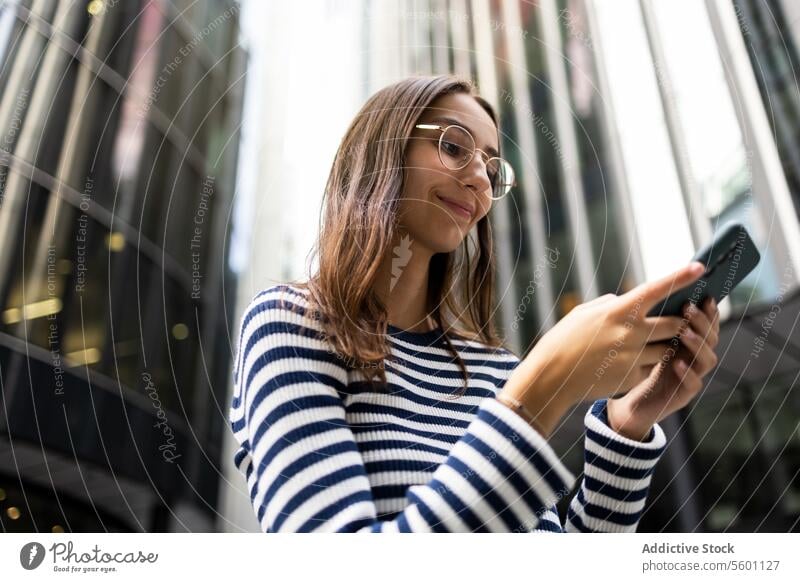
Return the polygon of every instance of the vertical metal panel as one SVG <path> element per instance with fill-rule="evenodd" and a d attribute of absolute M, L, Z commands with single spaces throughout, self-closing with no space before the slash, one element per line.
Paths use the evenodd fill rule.
<path fill-rule="evenodd" d="M 602 35 L 597 24 L 593 0 L 585 0 L 584 5 L 588 29 L 592 44 L 591 52 L 599 97 L 600 113 L 598 120 L 607 157 L 613 195 L 618 199 L 620 210 L 619 223 L 623 229 L 623 239 L 628 243 L 629 259 L 626 268 L 636 285 L 646 280 L 638 235 L 636 227 L 622 149 L 617 131 L 617 121 L 614 111 L 608 77 L 603 58 Z"/>
<path fill-rule="evenodd" d="M 753 195 L 764 218 L 777 229 L 777 237 L 769 236 L 780 264 L 791 264 L 794 283 L 798 282 L 800 275 L 800 227 L 775 144 L 746 49 L 735 11 L 729 0 L 706 0 L 706 6 L 724 65 L 725 76 L 732 93 L 737 96 L 739 105 L 735 110 L 740 123 L 746 147 L 753 155 Z"/>
<path fill-rule="evenodd" d="M 583 185 L 580 171 L 581 163 L 577 144 L 574 119 L 572 114 L 569 89 L 564 64 L 563 45 L 555 0 L 541 0 L 539 4 L 541 29 L 545 61 L 551 84 L 551 93 L 556 129 L 562 153 L 558 158 L 561 183 L 568 209 L 577 271 L 577 280 L 584 300 L 589 300 L 597 296 L 597 286 L 590 232 Z"/>
<path fill-rule="evenodd" d="M 513 32 L 505 35 L 510 62 L 508 64 L 511 92 L 514 96 L 514 112 L 523 164 L 520 169 L 523 179 L 526 213 L 523 218 L 528 232 L 529 250 L 530 259 L 535 262 L 537 256 L 543 256 L 547 245 L 545 213 L 540 180 L 537 172 L 538 150 L 532 119 L 527 117 L 527 113 L 533 111 L 529 90 L 528 73 L 525 49 L 521 35 Z M 542 280 L 535 295 L 538 316 L 543 331 L 555 325 L 555 315 L 551 269 L 541 269 Z M 503 3 L 504 31 L 521 31 L 521 19 L 518 2 Z"/>
<path fill-rule="evenodd" d="M 521 344 L 518 331 L 513 328 L 513 311 L 518 303 L 518 290 L 514 284 L 512 255 L 510 245 L 510 225 L 507 209 L 508 200 L 504 200 L 500 203 L 494 203 L 491 215 L 494 239 L 497 251 L 497 278 L 500 291 L 499 304 L 503 326 L 507 341 L 513 349 L 519 351 Z M 481 95 L 497 108 L 498 102 L 498 91 L 493 40 L 491 36 L 490 9 L 488 0 L 473 0 L 472 7 L 471 21 L 474 25 L 475 51 L 477 63 L 478 82 Z"/>
<path fill-rule="evenodd" d="M 643 21 L 658 81 L 658 86 L 671 146 L 689 223 L 695 248 L 699 248 L 709 240 L 713 233 L 700 196 L 688 156 L 688 149 L 681 126 L 679 113 L 675 103 L 673 86 L 665 56 L 657 20 L 651 0 L 640 0 Z"/>

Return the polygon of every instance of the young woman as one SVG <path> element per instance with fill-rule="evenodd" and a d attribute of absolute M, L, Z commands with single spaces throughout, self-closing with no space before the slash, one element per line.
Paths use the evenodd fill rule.
<path fill-rule="evenodd" d="M 229 420 L 240 446 L 234 460 L 245 477 L 256 516 L 265 532 L 338 531 L 406 532 L 411 531 L 635 531 L 643 510 L 652 473 L 667 441 L 657 422 L 689 403 L 702 386 L 702 378 L 717 364 L 718 310 L 711 301 L 687 311 L 685 317 L 646 317 L 647 312 L 668 294 L 695 281 L 704 271 L 699 262 L 619 296 L 610 294 L 576 307 L 547 333 L 522 360 L 502 345 L 493 327 L 494 254 L 488 214 L 494 201 L 509 193 L 514 170 L 501 158 L 497 116 L 468 81 L 450 76 L 412 77 L 384 88 L 369 99 L 350 126 L 338 150 L 326 188 L 323 220 L 317 247 L 319 268 L 307 281 L 272 286 L 257 294 L 243 314 L 234 372 L 235 388 Z M 546 440 L 570 407 L 591 400 L 585 417 L 585 474 L 562 525 L 554 504 L 574 489 L 575 477 L 561 462 Z"/>

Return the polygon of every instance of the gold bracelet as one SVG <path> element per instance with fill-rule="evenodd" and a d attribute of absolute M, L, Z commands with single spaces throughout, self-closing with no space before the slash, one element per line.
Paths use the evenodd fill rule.
<path fill-rule="evenodd" d="M 525 419 L 527 423 L 544 437 L 549 436 L 542 428 L 540 424 L 527 408 L 517 399 L 502 393 L 498 393 L 496 399 L 510 408 Z"/>

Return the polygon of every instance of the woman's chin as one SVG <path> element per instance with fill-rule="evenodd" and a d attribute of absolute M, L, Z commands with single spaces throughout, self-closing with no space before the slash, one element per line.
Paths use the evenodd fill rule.
<path fill-rule="evenodd" d="M 457 233 L 456 229 L 452 229 L 455 231 L 453 235 L 445 237 L 440 237 L 435 240 L 430 240 L 427 245 L 432 253 L 449 253 L 455 251 L 462 243 L 467 233 L 462 234 Z"/>
<path fill-rule="evenodd" d="M 457 249 L 463 242 L 469 232 L 466 224 L 460 225 L 450 220 L 445 223 L 435 222 L 430 222 L 422 228 L 418 224 L 416 228 L 406 230 L 415 244 L 422 246 L 431 252 L 431 254 L 442 253 L 450 253 Z"/>

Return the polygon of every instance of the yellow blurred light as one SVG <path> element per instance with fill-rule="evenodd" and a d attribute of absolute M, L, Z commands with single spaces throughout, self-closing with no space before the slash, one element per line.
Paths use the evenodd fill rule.
<path fill-rule="evenodd" d="M 95 16 L 101 13 L 105 9 L 105 4 L 103 0 L 91 0 L 87 6 L 87 11 L 90 15 Z"/>
<path fill-rule="evenodd" d="M 183 323 L 179 323 L 174 325 L 172 329 L 172 333 L 175 338 L 179 340 L 183 340 L 187 338 L 189 334 L 189 330 L 187 326 Z"/>
<path fill-rule="evenodd" d="M 62 526 L 58 525 L 54 525 L 51 530 L 52 533 L 64 533 L 64 530 Z"/>
<path fill-rule="evenodd" d="M 6 493 L 4 489 L 0 488 L 0 501 L 2 501 L 6 499 Z"/>
<path fill-rule="evenodd" d="M 11 324 L 16 323 L 20 321 L 22 317 L 22 313 L 21 309 L 17 308 L 12 308 L 7 310 L 3 314 L 3 320 L 4 324 Z"/>
<path fill-rule="evenodd" d="M 8 508 L 6 512 L 9 518 L 13 520 L 15 520 L 19 518 L 21 514 L 18 508 L 13 506 Z"/>
<path fill-rule="evenodd" d="M 26 305 L 21 308 L 15 308 L 7 309 L 3 314 L 3 320 L 5 324 L 11 324 L 16 323 L 24 319 L 28 320 L 48 316 L 60 312 L 62 308 L 61 300 L 57 298 L 53 298 L 37 302 Z"/>
<path fill-rule="evenodd" d="M 99 362 L 101 358 L 101 351 L 96 348 L 87 348 L 87 349 L 66 353 L 64 356 L 71 366 L 90 365 Z"/>
<path fill-rule="evenodd" d="M 123 234 L 118 232 L 107 234 L 106 239 L 106 244 L 111 251 L 116 252 L 121 251 L 124 247 L 125 243 L 125 239 Z"/>
<path fill-rule="evenodd" d="M 565 316 L 575 307 L 580 304 L 579 297 L 577 293 L 571 292 L 565 292 L 561 297 L 560 301 L 560 305 L 561 317 Z"/>

